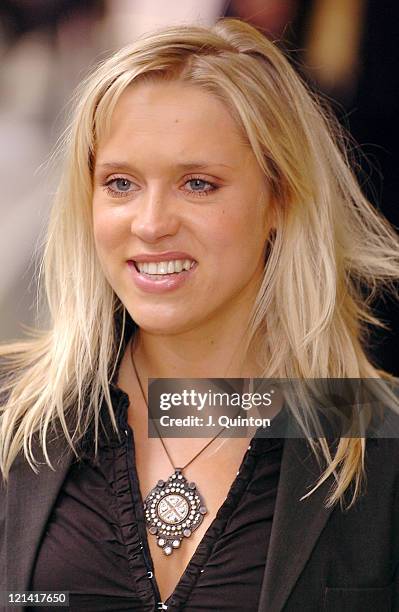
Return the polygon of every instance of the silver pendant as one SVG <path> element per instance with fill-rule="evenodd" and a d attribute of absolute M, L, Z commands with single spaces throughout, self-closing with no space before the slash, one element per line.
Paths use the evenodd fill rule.
<path fill-rule="evenodd" d="M 144 502 L 145 518 L 149 532 L 157 537 L 157 543 L 163 550 L 164 554 L 168 556 L 172 554 L 174 549 L 178 549 L 183 539 L 190 537 L 193 532 L 200 525 L 207 510 L 194 482 L 187 482 L 180 469 L 176 468 L 175 472 L 166 481 L 160 480 L 147 496 Z"/>

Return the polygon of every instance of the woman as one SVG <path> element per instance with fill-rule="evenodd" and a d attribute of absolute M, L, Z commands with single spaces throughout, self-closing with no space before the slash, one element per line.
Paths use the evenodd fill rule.
<path fill-rule="evenodd" d="M 254 437 L 223 438 L 148 438 L 147 382 L 149 378 L 391 378 L 374 367 L 367 355 L 364 324 L 379 324 L 368 303 L 378 286 L 389 286 L 399 273 L 399 245 L 395 233 L 362 195 L 329 122 L 280 51 L 250 25 L 226 18 L 212 28 L 172 27 L 139 40 L 100 65 L 78 92 L 75 115 L 65 139 L 65 168 L 51 216 L 44 261 L 47 297 L 52 319 L 51 328 L 29 340 L 2 348 L 1 466 L 2 560 L 1 590 L 69 591 L 71 610 L 330 610 L 399 609 L 397 566 L 399 551 L 397 508 L 398 442 L 342 437 L 333 449 L 325 441 Z M 170 508 L 150 511 L 152 494 L 164 486 L 178 465 L 200 500 L 181 531 L 175 494 Z M 162 536 L 167 522 L 175 537 Z"/>

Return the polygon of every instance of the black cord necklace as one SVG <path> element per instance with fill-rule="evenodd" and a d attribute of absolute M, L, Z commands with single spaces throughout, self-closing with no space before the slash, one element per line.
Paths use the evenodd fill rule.
<path fill-rule="evenodd" d="M 222 428 L 215 437 L 210 440 L 184 467 L 176 467 L 173 462 L 156 425 L 155 420 L 153 420 L 154 425 L 169 460 L 174 470 L 166 481 L 160 479 L 147 496 L 144 501 L 145 520 L 150 533 L 157 537 L 157 542 L 167 556 L 171 555 L 175 549 L 180 548 L 182 540 L 190 537 L 203 521 L 203 517 L 208 511 L 195 482 L 189 482 L 182 473 L 227 427 Z M 149 413 L 149 408 L 133 357 L 133 342 L 131 348 L 131 358 L 134 371 L 145 403 Z"/>

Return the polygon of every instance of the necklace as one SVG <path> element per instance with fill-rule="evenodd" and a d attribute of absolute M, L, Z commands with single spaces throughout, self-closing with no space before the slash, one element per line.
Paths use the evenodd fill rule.
<path fill-rule="evenodd" d="M 226 428 L 221 429 L 216 436 L 209 441 L 191 460 L 182 467 L 175 467 L 154 419 L 154 425 L 165 451 L 174 471 L 166 481 L 160 479 L 144 500 L 145 521 L 151 535 L 157 536 L 157 543 L 162 549 L 165 555 L 170 556 L 174 550 L 180 548 L 183 538 L 189 538 L 202 522 L 204 516 L 208 511 L 195 482 L 189 482 L 182 473 Z M 149 411 L 148 405 L 133 357 L 133 351 L 131 346 L 131 360 L 147 410 Z"/>

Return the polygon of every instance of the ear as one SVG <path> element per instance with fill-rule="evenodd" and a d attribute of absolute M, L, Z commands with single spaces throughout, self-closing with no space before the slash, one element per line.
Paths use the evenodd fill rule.
<path fill-rule="evenodd" d="M 267 262 L 269 258 L 271 250 L 272 250 L 275 238 L 276 230 L 273 228 L 271 228 L 268 233 L 265 241 L 264 252 L 264 264 L 266 265 Z"/>
<path fill-rule="evenodd" d="M 278 204 L 274 195 L 269 185 L 265 186 L 267 187 L 263 187 L 259 195 L 259 203 L 263 208 L 263 225 L 265 233 L 265 237 L 268 239 L 270 232 L 276 229 L 277 225 L 277 216 L 276 212 Z"/>

